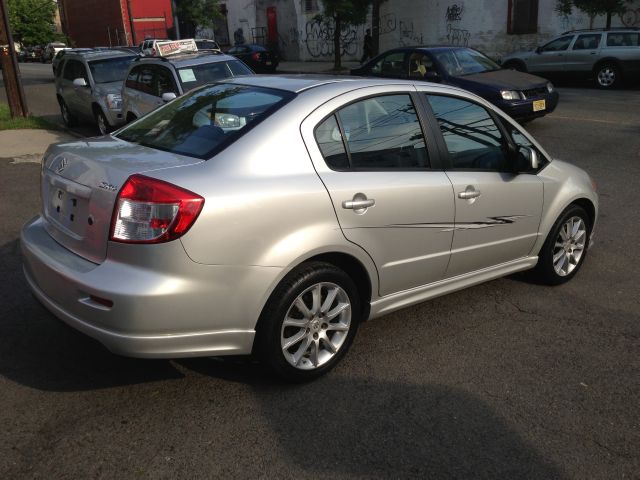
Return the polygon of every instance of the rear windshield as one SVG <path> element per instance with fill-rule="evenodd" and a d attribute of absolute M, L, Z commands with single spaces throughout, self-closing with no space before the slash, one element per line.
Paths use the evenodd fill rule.
<path fill-rule="evenodd" d="M 115 136 L 123 140 L 164 151 L 205 159 L 210 158 L 216 153 L 235 141 L 248 130 L 293 98 L 296 94 L 279 90 L 233 84 L 214 84 L 182 96 L 163 107 L 145 116 L 122 129 Z"/>
<path fill-rule="evenodd" d="M 244 75 L 250 75 L 254 72 L 239 60 L 232 60 L 228 61 L 222 61 L 198 65 L 178 69 L 178 75 L 184 91 L 186 91 L 211 83 L 215 83 L 227 78 Z"/>
<path fill-rule="evenodd" d="M 114 82 L 118 81 L 122 82 L 126 75 L 130 63 L 137 57 L 135 56 L 118 57 L 100 60 L 90 61 L 89 66 L 93 79 L 96 84 Z"/>

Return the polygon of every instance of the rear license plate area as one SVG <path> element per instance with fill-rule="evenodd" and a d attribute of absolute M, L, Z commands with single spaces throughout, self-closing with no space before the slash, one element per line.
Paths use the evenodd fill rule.
<path fill-rule="evenodd" d="M 77 235 L 83 235 L 85 231 L 87 220 L 87 200 L 72 194 L 59 187 L 52 186 L 50 191 L 49 212 L 49 216 L 58 223 Z"/>

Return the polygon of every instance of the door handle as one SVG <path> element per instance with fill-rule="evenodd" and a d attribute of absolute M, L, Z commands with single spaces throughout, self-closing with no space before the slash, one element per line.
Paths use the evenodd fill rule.
<path fill-rule="evenodd" d="M 372 207 L 376 204 L 374 199 L 368 199 L 366 195 L 362 193 L 356 193 L 351 200 L 346 200 L 342 202 L 342 207 L 345 209 L 349 209 L 353 210 L 357 214 L 362 214 L 366 212 L 368 208 Z"/>
<path fill-rule="evenodd" d="M 468 187 L 466 190 L 458 193 L 458 198 L 467 200 L 476 198 L 480 196 L 481 192 L 477 190 L 471 189 Z"/>
<path fill-rule="evenodd" d="M 364 209 L 371 207 L 375 205 L 375 199 L 367 199 L 365 200 L 361 200 L 343 201 L 341 206 L 345 209 L 351 209 L 355 210 Z"/>

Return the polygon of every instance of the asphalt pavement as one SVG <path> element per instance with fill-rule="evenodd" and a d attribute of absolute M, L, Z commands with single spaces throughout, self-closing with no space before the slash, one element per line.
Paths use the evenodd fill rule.
<path fill-rule="evenodd" d="M 522 275 L 496 280 L 364 323 L 346 359 L 330 374 L 310 384 L 292 386 L 275 383 L 250 359 L 135 360 L 115 356 L 93 341 L 56 320 L 31 296 L 21 271 L 18 235 L 21 225 L 39 211 L 39 164 L 4 158 L 0 144 L 0 332 L 0 478 L 453 478 L 640 479 L 640 257 L 637 253 L 640 224 L 637 196 L 640 174 L 640 90 L 604 91 L 568 86 L 560 89 L 561 99 L 557 111 L 526 126 L 552 155 L 587 169 L 599 186 L 601 209 L 594 245 L 578 275 L 569 283 L 555 288 L 529 284 Z M 31 112 L 51 116 L 51 85 L 41 65 L 22 65 Z"/>

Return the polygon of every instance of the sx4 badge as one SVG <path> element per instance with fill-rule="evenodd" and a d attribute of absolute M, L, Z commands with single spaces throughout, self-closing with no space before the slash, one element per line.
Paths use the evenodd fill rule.
<path fill-rule="evenodd" d="M 104 189 L 108 191 L 114 192 L 117 191 L 117 187 L 104 181 L 98 185 L 99 188 Z"/>

